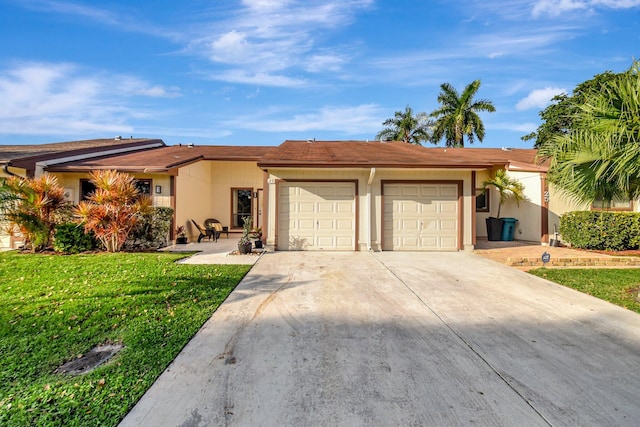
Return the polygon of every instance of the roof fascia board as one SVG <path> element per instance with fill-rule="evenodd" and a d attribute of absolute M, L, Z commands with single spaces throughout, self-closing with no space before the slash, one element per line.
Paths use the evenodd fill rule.
<path fill-rule="evenodd" d="M 146 149 L 163 147 L 165 145 L 161 142 L 154 142 L 156 143 L 147 144 L 139 146 L 119 148 L 89 153 L 57 158 L 41 161 L 35 163 L 35 172 L 37 176 L 43 172 L 46 167 L 62 163 L 72 162 L 75 161 L 107 156 L 115 154 L 120 154 L 135 151 L 145 150 Z"/>

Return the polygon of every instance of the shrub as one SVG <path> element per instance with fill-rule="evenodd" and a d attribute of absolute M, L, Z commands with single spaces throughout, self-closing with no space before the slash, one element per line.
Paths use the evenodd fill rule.
<path fill-rule="evenodd" d="M 599 211 L 575 211 L 563 214 L 560 218 L 560 230 L 563 240 L 578 248 L 600 250 L 609 250 L 616 251 L 630 249 L 636 249 L 640 247 L 640 213 Z"/>
<path fill-rule="evenodd" d="M 98 246 L 93 233 L 85 233 L 85 232 L 82 226 L 74 223 L 65 223 L 57 226 L 55 231 L 53 247 L 57 252 L 60 252 L 73 254 L 93 250 Z"/>
<path fill-rule="evenodd" d="M 169 207 L 153 207 L 141 214 L 138 222 L 130 234 L 130 239 L 125 243 L 125 248 L 129 250 L 142 250 L 162 247 L 167 245 L 169 233 L 173 216 L 173 209 Z"/>

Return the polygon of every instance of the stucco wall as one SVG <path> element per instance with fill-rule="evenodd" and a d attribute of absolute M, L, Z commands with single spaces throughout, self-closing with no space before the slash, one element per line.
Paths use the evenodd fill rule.
<path fill-rule="evenodd" d="M 517 203 L 512 199 L 505 202 L 502 206 L 500 212 L 500 218 L 508 217 L 518 219 L 514 233 L 514 239 L 535 242 L 541 242 L 542 210 L 542 187 L 541 174 L 537 172 L 524 172 L 510 169 L 507 174 L 523 183 L 525 196 L 525 200 Z M 500 197 L 498 192 L 494 187 L 490 187 L 489 194 L 489 212 L 476 212 L 476 224 L 477 236 L 481 238 L 487 238 L 486 223 L 486 217 L 497 217 Z M 489 171 L 478 171 L 476 175 L 476 188 L 482 188 L 482 184 L 491 177 Z"/>
<path fill-rule="evenodd" d="M 371 187 L 367 185 L 372 169 L 319 169 L 270 169 L 269 184 L 269 222 L 267 226 L 269 239 L 267 243 L 273 245 L 277 225 L 275 216 L 277 203 L 276 194 L 276 183 L 278 179 L 293 180 L 358 180 L 358 194 L 358 240 L 357 245 L 360 250 L 367 250 L 369 246 L 369 232 L 371 236 L 371 249 L 380 251 L 382 246 L 381 235 L 383 216 L 382 181 L 389 180 L 423 181 L 458 180 L 463 181 L 463 207 L 464 219 L 462 248 L 472 249 L 472 207 L 472 203 L 471 172 L 450 170 L 436 171 L 397 169 L 386 169 L 376 168 Z"/>
<path fill-rule="evenodd" d="M 246 161 L 201 161 L 181 168 L 180 167 L 176 178 L 176 225 L 185 225 L 189 233 L 190 240 L 197 238 L 198 232 L 191 223 L 191 219 L 202 224 L 207 218 L 216 218 L 225 226 L 230 226 L 232 214 L 232 188 L 251 188 L 256 194 L 263 186 L 263 171 L 257 167 L 256 162 Z M 259 207 L 256 199 L 252 199 L 253 216 L 257 216 Z M 263 200 L 259 200 L 261 205 Z"/>
<path fill-rule="evenodd" d="M 520 181 L 524 186 L 525 200 L 521 201 L 517 203 L 512 199 L 506 201 L 501 210 L 501 217 L 510 217 L 518 219 L 514 235 L 514 239 L 536 242 L 541 242 L 542 208 L 542 184 L 541 177 L 539 172 L 522 172 L 510 170 L 508 175 Z M 499 202 L 499 195 L 495 190 L 495 203 L 491 200 L 496 210 Z"/>

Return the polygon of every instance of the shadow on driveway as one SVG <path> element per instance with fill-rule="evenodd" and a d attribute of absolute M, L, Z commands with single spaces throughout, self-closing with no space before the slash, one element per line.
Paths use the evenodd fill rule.
<path fill-rule="evenodd" d="M 122 426 L 183 425 L 250 425 L 273 426 L 327 425 L 636 425 L 640 415 L 637 397 L 640 393 L 640 315 L 469 253 L 373 253 L 359 252 L 329 253 L 279 252 L 265 254 L 230 296 L 123 421 Z"/>

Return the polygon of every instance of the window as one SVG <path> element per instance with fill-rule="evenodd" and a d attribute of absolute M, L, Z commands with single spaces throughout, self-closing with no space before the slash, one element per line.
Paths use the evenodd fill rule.
<path fill-rule="evenodd" d="M 252 189 L 232 189 L 232 228 L 241 228 L 244 224 L 243 217 L 252 216 Z"/>
<path fill-rule="evenodd" d="M 94 193 L 96 188 L 94 184 L 87 179 L 81 179 L 80 182 L 80 201 L 87 200 L 89 196 L 90 196 Z"/>
<path fill-rule="evenodd" d="M 139 179 L 135 181 L 136 188 L 137 188 L 141 195 L 147 196 L 151 196 L 151 193 L 152 183 L 150 179 Z"/>
<path fill-rule="evenodd" d="M 475 190 L 476 192 L 476 212 L 490 212 L 489 207 L 490 189 L 485 192 L 480 188 Z"/>
<path fill-rule="evenodd" d="M 630 200 L 615 198 L 609 201 L 605 200 L 601 197 L 596 197 L 592 204 L 591 209 L 594 210 L 601 210 L 624 211 L 629 211 L 633 210 L 633 202 Z"/>

